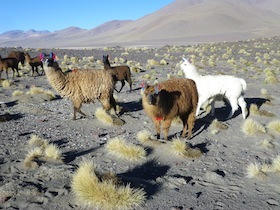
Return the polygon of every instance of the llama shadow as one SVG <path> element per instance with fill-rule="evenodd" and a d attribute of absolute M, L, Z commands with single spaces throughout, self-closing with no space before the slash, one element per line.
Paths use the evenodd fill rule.
<path fill-rule="evenodd" d="M 125 113 L 129 113 L 138 111 L 143 110 L 142 104 L 142 100 L 138 100 L 138 101 L 125 102 L 121 102 L 117 103 L 122 107 L 121 113 L 120 111 L 120 115 L 124 114 Z"/>
<path fill-rule="evenodd" d="M 64 161 L 64 163 L 68 164 L 69 163 L 73 161 L 78 157 L 88 154 L 100 148 L 103 145 L 98 146 L 100 147 L 96 147 L 85 150 L 79 151 L 81 150 L 75 150 L 63 153 Z"/>
<path fill-rule="evenodd" d="M 160 189 L 162 184 L 156 183 L 156 179 L 165 175 L 170 168 L 170 166 L 166 165 L 159 164 L 157 160 L 153 159 L 154 160 L 151 160 L 124 173 L 118 174 L 118 178 L 119 176 L 125 184 L 129 184 L 134 188 L 143 188 L 146 193 L 147 197 L 149 198 L 153 195 L 155 195 Z"/>
<path fill-rule="evenodd" d="M 4 122 L 8 121 L 15 120 L 19 119 L 23 117 L 23 115 L 18 113 L 19 114 L 12 114 L 7 113 L 3 114 L 0 114 L 0 122 Z"/>
<path fill-rule="evenodd" d="M 269 102 L 270 102 L 270 100 L 265 98 L 245 98 L 245 101 L 247 105 L 247 109 L 249 109 L 252 104 L 256 104 L 258 107 L 259 109 L 264 103 Z"/>
<path fill-rule="evenodd" d="M 17 100 L 13 100 L 15 101 L 6 102 L 2 103 L 1 101 L 0 106 L 1 107 L 12 107 L 18 104 Z"/>
<path fill-rule="evenodd" d="M 227 118 L 231 110 L 231 107 L 227 101 L 225 99 L 224 104 L 224 105 L 215 108 L 215 112 L 214 116 L 211 116 L 211 114 L 205 114 L 205 112 L 203 112 L 200 114 L 200 118 L 197 118 L 196 123 L 195 121 L 194 132 L 195 134 L 192 138 L 196 136 L 202 132 L 202 131 L 207 129 L 210 125 L 214 119 L 216 119 L 223 122 L 230 120 L 237 117 L 237 116 L 242 115 L 242 113 L 240 107 L 239 108 L 234 114 L 232 118 L 228 119 Z M 269 99 L 261 98 L 246 98 L 244 99 L 247 105 L 246 107 L 248 111 L 247 116 L 247 118 L 250 114 L 249 112 L 250 110 L 249 109 L 252 104 L 256 104 L 258 107 L 259 108 L 265 103 L 268 101 L 270 101 Z"/>

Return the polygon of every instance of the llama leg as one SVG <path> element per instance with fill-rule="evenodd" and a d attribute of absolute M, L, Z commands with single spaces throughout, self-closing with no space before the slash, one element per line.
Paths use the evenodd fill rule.
<path fill-rule="evenodd" d="M 131 78 L 127 78 L 126 80 L 128 83 L 130 87 L 130 93 L 132 90 L 132 83 Z"/>
<path fill-rule="evenodd" d="M 246 119 L 247 115 L 247 111 L 246 107 L 247 105 L 243 97 L 241 95 L 238 99 L 238 104 L 241 108 L 243 117 L 243 119 Z"/>
<path fill-rule="evenodd" d="M 115 115 L 117 111 L 116 108 L 116 102 L 113 96 L 114 95 L 111 95 L 110 100 L 110 107 L 114 109 Z"/>
<path fill-rule="evenodd" d="M 181 134 L 182 138 L 185 138 L 187 130 L 187 126 L 188 128 L 187 123 L 187 117 L 185 116 L 181 116 L 180 119 L 181 119 L 183 123 L 183 125 L 182 136 Z"/>
<path fill-rule="evenodd" d="M 117 92 L 121 92 L 121 91 L 123 88 L 125 84 L 125 81 L 123 80 L 121 80 L 122 85 L 119 91 Z"/>
<path fill-rule="evenodd" d="M 188 139 L 190 139 L 192 135 L 192 131 L 195 123 L 196 118 L 194 112 L 191 112 L 188 117 L 187 121 L 188 129 Z"/>
<path fill-rule="evenodd" d="M 84 116 L 82 117 L 86 117 L 86 114 L 81 111 L 82 103 L 80 102 L 73 102 L 74 112 L 73 120 L 76 120 L 76 114 L 77 112 L 81 114 L 82 115 Z"/>
<path fill-rule="evenodd" d="M 34 74 L 34 68 L 36 67 L 32 66 L 31 69 L 32 67 L 32 77 Z"/>
<path fill-rule="evenodd" d="M 205 100 L 199 98 L 196 111 L 196 116 L 198 116 L 200 111 L 200 109 L 202 105 L 205 101 Z"/>
<path fill-rule="evenodd" d="M 18 66 L 16 69 L 17 73 L 17 77 L 20 77 L 19 72 Z"/>
<path fill-rule="evenodd" d="M 44 70 L 43 65 L 40 65 L 42 70 L 41 76 L 42 75 L 46 74 L 45 73 Z"/>
<path fill-rule="evenodd" d="M 35 70 L 38 75 L 40 75 L 38 71 L 38 66 L 37 67 L 36 65 Z"/>
<path fill-rule="evenodd" d="M 8 75 L 8 69 L 6 69 L 6 74 L 7 80 L 9 78 Z"/>
<path fill-rule="evenodd" d="M 172 121 L 169 119 L 167 119 L 163 121 L 162 124 L 163 128 L 164 138 L 166 140 L 168 140 L 168 135 L 171 124 Z"/>
<path fill-rule="evenodd" d="M 160 123 L 161 121 L 154 119 L 153 118 L 153 123 L 156 129 L 156 135 L 157 139 L 160 139 Z"/>
<path fill-rule="evenodd" d="M 13 77 L 12 77 L 14 80 L 15 71 L 15 70 L 16 69 L 12 68 L 13 73 Z"/>
<path fill-rule="evenodd" d="M 234 114 L 237 109 L 238 111 L 238 107 L 237 100 L 236 98 L 230 98 L 228 99 L 231 107 L 231 111 L 228 116 L 227 119 L 233 118 L 232 117 Z"/>
<path fill-rule="evenodd" d="M 210 103 L 211 109 L 211 116 L 214 116 L 215 114 L 215 106 L 214 108 L 215 101 L 213 98 Z"/>

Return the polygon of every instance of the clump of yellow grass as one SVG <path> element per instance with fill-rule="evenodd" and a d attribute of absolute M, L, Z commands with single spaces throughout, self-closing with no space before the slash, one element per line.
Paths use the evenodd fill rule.
<path fill-rule="evenodd" d="M 263 179 L 267 176 L 266 175 L 262 170 L 262 168 L 259 164 L 255 163 L 250 163 L 247 167 L 247 173 L 246 177 L 250 178 L 254 178 L 254 177 L 258 178 Z"/>
<path fill-rule="evenodd" d="M 280 155 L 276 156 L 272 161 L 272 165 L 271 168 L 272 166 L 272 171 L 275 173 L 279 173 L 280 171 Z"/>
<path fill-rule="evenodd" d="M 34 169 L 39 167 L 39 166 L 35 160 L 36 159 L 42 156 L 43 152 L 41 148 L 35 148 L 31 150 L 30 150 L 26 156 L 23 162 L 23 166 L 26 168 Z"/>
<path fill-rule="evenodd" d="M 29 91 L 26 92 L 26 94 L 30 95 L 45 94 L 50 96 L 52 100 L 53 99 L 55 98 L 55 94 L 51 91 L 49 90 L 45 90 L 39 87 L 33 86 L 31 86 L 29 90 Z"/>
<path fill-rule="evenodd" d="M 106 148 L 110 154 L 118 158 L 127 160 L 132 161 L 137 161 L 144 160 L 146 156 L 146 152 L 144 148 L 140 146 L 135 145 L 126 141 L 122 138 L 118 137 L 116 137 L 109 140 L 108 141 L 106 145 Z"/>
<path fill-rule="evenodd" d="M 62 161 L 62 154 L 60 150 L 57 145 L 53 144 L 49 144 L 49 146 L 48 144 L 44 151 L 44 156 L 46 159 L 58 161 Z"/>
<path fill-rule="evenodd" d="M 177 156 L 192 158 L 200 157 L 202 154 L 202 152 L 198 149 L 193 149 L 187 146 L 187 145 L 184 141 L 179 139 L 180 138 L 176 138 L 172 140 L 171 145 L 172 153 L 176 155 Z"/>
<path fill-rule="evenodd" d="M 228 128 L 229 127 L 225 124 L 221 122 L 216 119 L 214 119 L 210 125 L 210 128 L 211 134 L 216 134 L 220 132 L 222 130 L 227 130 Z"/>
<path fill-rule="evenodd" d="M 120 209 L 124 210 L 133 209 L 140 206 L 144 203 L 145 199 L 145 192 L 141 189 L 135 189 L 131 188 L 129 184 L 125 186 L 123 185 L 116 185 L 113 180 L 108 179 L 100 181 L 96 174 L 94 170 L 95 168 L 92 162 L 88 161 L 84 161 L 79 164 L 78 169 L 73 176 L 71 184 L 72 191 L 78 204 L 86 208 L 92 208 L 112 210 L 116 209 Z"/>
<path fill-rule="evenodd" d="M 14 96 L 20 96 L 24 94 L 24 92 L 19 90 L 15 90 L 14 92 L 13 90 L 12 96 L 16 97 Z"/>
<path fill-rule="evenodd" d="M 266 133 L 266 131 L 265 127 L 256 121 L 252 119 L 249 118 L 245 120 L 241 127 L 242 130 L 246 135 L 251 136 L 256 136 L 258 134 L 262 134 Z"/>
<path fill-rule="evenodd" d="M 265 139 L 261 142 L 260 141 L 260 145 L 264 148 L 269 149 L 274 149 L 275 147 L 275 146 L 272 140 Z"/>
<path fill-rule="evenodd" d="M 63 162 L 63 159 L 62 154 L 59 148 L 54 144 L 48 142 L 47 140 L 40 137 L 36 135 L 32 135 L 29 141 L 28 142 L 29 146 L 35 147 L 31 150 L 30 150 L 23 162 L 24 167 L 33 169 L 38 167 L 38 165 L 36 161 L 36 159 L 41 159 L 46 161 Z"/>
<path fill-rule="evenodd" d="M 149 146 L 160 145 L 161 143 L 153 138 L 153 135 L 151 134 L 152 133 L 146 130 L 141 130 L 143 131 L 139 131 L 137 134 L 137 138 L 139 141 L 139 142 L 145 146 Z"/>
<path fill-rule="evenodd" d="M 280 134 L 280 121 L 279 120 L 275 120 L 270 122 L 269 122 L 267 126 L 268 130 L 269 130 L 276 134 Z"/>
<path fill-rule="evenodd" d="M 121 119 L 116 117 L 112 117 L 112 115 L 106 112 L 103 108 L 100 107 L 96 109 L 95 115 L 98 120 L 104 124 L 108 126 L 121 126 L 125 123 Z"/>
<path fill-rule="evenodd" d="M 6 80 L 2 81 L 2 86 L 3 88 L 7 88 L 11 86 L 12 82 L 9 80 Z"/>
<path fill-rule="evenodd" d="M 276 115 L 268 111 L 264 110 L 259 110 L 259 107 L 255 104 L 251 104 L 249 109 L 250 115 L 259 116 L 273 117 Z"/>

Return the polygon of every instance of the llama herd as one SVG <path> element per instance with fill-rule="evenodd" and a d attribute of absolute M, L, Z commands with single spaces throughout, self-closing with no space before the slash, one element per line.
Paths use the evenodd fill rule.
<path fill-rule="evenodd" d="M 182 120 L 183 126 L 182 137 L 184 138 L 188 130 L 188 140 L 192 135 L 192 131 L 196 120 L 203 104 L 211 104 L 211 115 L 214 115 L 214 103 L 218 100 L 227 100 L 232 108 L 226 119 L 231 119 L 240 106 L 242 113 L 243 119 L 246 119 L 247 115 L 246 103 L 243 97 L 247 87 L 245 80 L 237 77 L 226 75 L 200 75 L 195 67 L 189 59 L 183 58 L 183 62 L 179 66 L 184 71 L 185 78 L 177 78 L 169 79 L 163 82 L 152 85 L 146 83 L 142 83 L 141 93 L 142 97 L 142 105 L 145 112 L 151 119 L 155 127 L 157 139 L 160 139 L 161 127 L 162 127 L 165 141 L 167 140 L 170 127 L 173 120 L 178 117 Z M 59 67 L 58 63 L 52 58 L 47 57 L 45 58 L 39 57 L 31 58 L 28 53 L 18 52 L 12 52 L 8 58 L 0 58 L 0 69 L 1 73 L 5 70 L 8 78 L 8 67 L 13 69 L 13 78 L 16 70 L 18 73 L 18 65 L 20 61 L 23 64 L 26 60 L 32 68 L 32 77 L 35 71 L 39 76 L 38 66 L 41 66 L 43 70 L 41 74 L 45 73 L 48 81 L 53 88 L 63 97 L 70 99 L 73 105 L 74 111 L 73 120 L 77 118 L 76 113 L 80 113 L 83 117 L 87 116 L 81 110 L 82 104 L 93 102 L 99 100 L 103 107 L 108 113 L 112 108 L 116 115 L 116 102 L 113 95 L 114 89 L 118 92 L 122 91 L 126 80 L 132 92 L 132 84 L 130 68 L 126 65 L 118 66 L 111 66 L 109 60 L 109 55 L 103 56 L 104 69 L 73 70 L 67 73 L 62 71 Z M 121 81 L 122 87 L 117 91 L 115 87 L 117 81 Z"/>

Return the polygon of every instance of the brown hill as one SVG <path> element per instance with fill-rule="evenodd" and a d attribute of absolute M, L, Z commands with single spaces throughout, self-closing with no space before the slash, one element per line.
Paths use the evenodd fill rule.
<path fill-rule="evenodd" d="M 8 46 L 12 45 L 34 47 L 84 47 L 107 46 L 124 45 L 122 46 L 135 45 L 147 45 L 184 44 L 198 43 L 218 41 L 225 41 L 242 40 L 251 38 L 255 38 L 275 36 L 280 34 L 280 26 L 279 22 L 280 16 L 280 0 L 226 0 L 222 1 L 218 0 L 177 0 L 172 3 L 153 13 L 143 17 L 135 21 L 122 21 L 124 22 L 113 21 L 103 24 L 91 30 L 80 30 L 76 33 L 66 34 L 60 35 L 59 31 L 52 34 L 43 35 L 39 37 L 30 37 L 15 41 L 12 39 L 3 43 L 0 40 L 1 45 Z"/>

